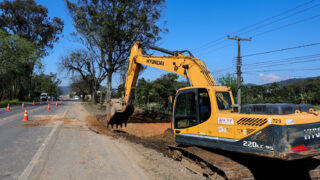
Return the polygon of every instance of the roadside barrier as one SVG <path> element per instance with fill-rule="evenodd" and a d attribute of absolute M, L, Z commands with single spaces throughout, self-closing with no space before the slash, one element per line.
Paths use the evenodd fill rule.
<path fill-rule="evenodd" d="M 22 121 L 28 121 L 28 115 L 27 108 L 25 108 L 24 116 Z"/>

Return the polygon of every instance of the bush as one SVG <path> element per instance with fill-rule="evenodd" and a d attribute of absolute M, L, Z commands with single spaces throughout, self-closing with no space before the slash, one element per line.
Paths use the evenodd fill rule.
<path fill-rule="evenodd" d="M 7 107 L 8 104 L 12 105 L 17 104 L 21 104 L 22 102 L 17 99 L 12 99 L 14 100 L 6 100 L 0 101 L 0 107 Z"/>

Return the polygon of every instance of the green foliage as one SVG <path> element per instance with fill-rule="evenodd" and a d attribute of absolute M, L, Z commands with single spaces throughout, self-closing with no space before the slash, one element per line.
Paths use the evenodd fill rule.
<path fill-rule="evenodd" d="M 48 17 L 48 12 L 47 8 L 41 5 L 37 5 L 34 0 L 5 0 L 0 2 L 0 100 L 5 99 L 12 99 L 17 98 L 21 100 L 24 99 L 34 99 L 42 91 L 38 90 L 41 86 L 50 87 L 45 90 L 53 94 L 57 94 L 59 81 L 56 80 L 56 75 L 50 74 L 49 77 L 44 79 L 45 82 L 40 82 L 38 76 L 46 76 L 42 74 L 36 75 L 34 72 L 36 68 L 41 69 L 42 66 L 40 58 L 47 54 L 47 50 L 53 47 L 53 43 L 57 42 L 61 33 L 63 28 L 63 24 L 62 20 L 56 17 L 52 19 Z M 49 84 L 43 84 L 49 82 Z"/>
<path fill-rule="evenodd" d="M 0 99 L 10 99 L 17 98 L 21 99 L 29 92 L 30 86 L 29 80 L 32 75 L 33 65 L 37 64 L 37 65 L 41 66 L 40 59 L 40 50 L 38 50 L 35 44 L 22 38 L 17 35 L 11 35 L 1 30 L 0 31 L 0 85 Z"/>
<path fill-rule="evenodd" d="M 0 101 L 0 108 L 7 107 L 8 103 L 9 104 L 11 105 L 9 106 L 17 104 L 21 104 L 22 102 L 17 99 L 12 99 L 14 100 L 4 100 Z"/>
<path fill-rule="evenodd" d="M 222 86 L 227 86 L 231 88 L 233 96 L 235 97 L 233 98 L 236 98 L 237 92 L 237 80 L 235 76 L 231 74 L 227 73 L 229 74 L 226 74 L 226 75 L 219 78 L 218 79 L 218 83 Z"/>
<path fill-rule="evenodd" d="M 81 96 L 81 94 L 84 99 L 85 95 L 86 95 L 90 93 L 90 85 L 88 81 L 80 78 L 81 77 L 73 77 L 72 80 L 72 82 L 70 86 L 71 87 L 71 91 L 74 92 L 75 92 L 76 95 Z"/>
<path fill-rule="evenodd" d="M 169 96 L 173 96 L 175 95 L 177 90 L 183 87 L 184 87 L 188 86 L 186 82 L 179 82 L 178 79 L 178 74 L 168 73 L 153 81 L 147 81 L 143 78 L 139 79 L 137 83 L 135 101 L 135 103 L 146 106 L 146 105 L 150 105 L 152 103 L 158 105 L 159 109 L 166 108 L 164 109 L 168 108 L 169 100 L 168 101 Z"/>
<path fill-rule="evenodd" d="M 57 96 L 60 94 L 59 87 L 58 87 L 61 82 L 61 80 L 57 78 L 57 74 L 53 73 L 51 73 L 48 75 L 41 73 L 41 74 L 33 76 L 33 81 L 34 96 L 39 97 L 41 93 L 48 93 L 49 96 Z"/>
<path fill-rule="evenodd" d="M 291 84 L 287 86 L 281 87 L 276 83 L 266 86 L 252 86 L 247 88 L 248 92 L 247 95 L 248 103 L 301 103 L 316 104 L 320 104 L 320 78 L 312 78 L 314 79 L 301 80 Z"/>
<path fill-rule="evenodd" d="M 320 105 L 316 105 L 314 106 L 316 110 L 320 110 Z"/>
<path fill-rule="evenodd" d="M 5 0 L 0 3 L 0 29 L 1 29 L 10 34 L 14 34 L 19 36 L 33 43 L 39 47 L 42 52 L 45 52 L 45 49 L 53 47 L 53 43 L 57 42 L 59 39 L 59 35 L 62 34 L 63 27 L 64 25 L 61 19 L 56 17 L 52 18 L 48 18 L 48 9 L 41 5 L 36 4 L 35 0 L 15 0 L 11 1 Z"/>

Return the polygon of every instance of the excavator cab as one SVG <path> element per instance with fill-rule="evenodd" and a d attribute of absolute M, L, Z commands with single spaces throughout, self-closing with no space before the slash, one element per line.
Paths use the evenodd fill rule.
<path fill-rule="evenodd" d="M 173 117 L 173 126 L 175 130 L 175 134 L 188 133 L 192 132 L 195 134 L 199 134 L 199 125 L 205 123 L 207 120 L 215 118 L 215 114 L 219 111 L 227 112 L 229 113 L 233 111 L 233 107 L 232 106 L 234 102 L 232 94 L 230 88 L 222 86 L 210 86 L 208 87 L 191 87 L 185 88 L 178 90 L 175 100 L 174 106 Z M 202 134 L 209 134 L 206 132 L 202 132 Z"/>

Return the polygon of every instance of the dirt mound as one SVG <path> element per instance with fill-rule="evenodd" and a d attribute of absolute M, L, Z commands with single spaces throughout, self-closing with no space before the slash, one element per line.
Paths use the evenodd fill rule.
<path fill-rule="evenodd" d="M 162 123 L 142 124 L 128 123 L 128 128 L 108 129 L 106 125 L 106 120 L 101 116 L 96 117 L 90 116 L 88 118 L 88 123 L 89 129 L 99 134 L 103 134 L 117 138 L 124 138 L 129 141 L 139 144 L 141 144 L 146 147 L 154 149 L 159 152 L 165 155 L 169 155 L 168 152 L 168 145 L 172 145 L 175 144 L 174 140 L 174 136 L 172 131 L 169 127 L 170 127 L 170 123 Z M 156 135 L 154 134 L 155 130 L 160 130 L 158 129 L 162 129 L 162 131 L 157 131 Z M 142 125 L 146 125 L 143 127 L 137 128 Z M 146 128 L 147 125 L 150 128 Z M 164 129 L 165 126 L 169 126 L 167 127 Z M 139 129 L 139 131 L 135 130 Z"/>
<path fill-rule="evenodd" d="M 135 108 L 134 112 L 130 117 L 128 121 L 128 122 L 141 123 L 146 123 L 167 122 L 171 122 L 169 115 L 162 114 L 158 112 L 150 110 L 144 110 L 140 108 Z"/>

